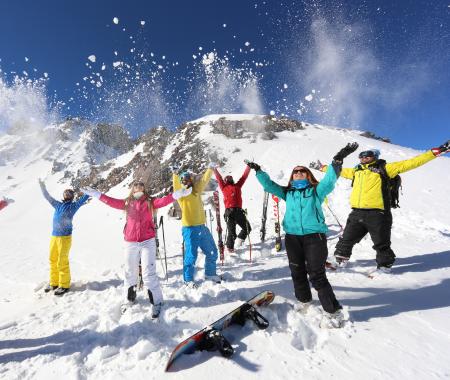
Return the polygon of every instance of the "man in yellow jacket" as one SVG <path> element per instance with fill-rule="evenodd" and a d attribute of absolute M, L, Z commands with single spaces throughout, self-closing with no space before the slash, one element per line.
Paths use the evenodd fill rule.
<path fill-rule="evenodd" d="M 192 194 L 178 200 L 182 213 L 182 234 L 184 243 L 183 276 L 186 286 L 196 289 L 197 285 L 194 281 L 194 274 L 198 248 L 202 250 L 205 255 L 205 279 L 220 283 L 221 279 L 216 273 L 216 263 L 218 255 L 218 251 L 212 235 L 205 225 L 206 219 L 201 194 L 208 183 L 217 164 L 210 163 L 208 168 L 202 176 L 197 182 L 190 172 L 184 172 L 179 175 L 175 172 L 173 174 L 173 190 L 176 191 L 184 187 L 188 188 L 192 187 Z"/>
<path fill-rule="evenodd" d="M 395 260 L 395 255 L 391 247 L 391 240 L 392 216 L 390 208 L 390 202 L 387 192 L 383 190 L 384 181 L 379 157 L 380 153 L 376 148 L 359 153 L 360 164 L 353 168 L 343 168 L 340 176 L 352 180 L 353 187 L 350 198 L 352 210 L 348 217 L 344 231 L 335 248 L 335 263 L 332 263 L 333 267 L 345 267 L 352 253 L 353 246 L 361 241 L 364 236 L 369 233 L 374 244 L 373 248 L 376 252 L 377 269 L 382 272 L 389 272 Z M 385 172 L 389 178 L 394 178 L 399 174 L 419 167 L 439 156 L 450 151 L 450 140 L 437 148 L 434 148 L 422 154 L 407 160 L 390 163 L 385 163 Z M 309 166 L 326 172 L 326 166 L 313 162 Z"/>

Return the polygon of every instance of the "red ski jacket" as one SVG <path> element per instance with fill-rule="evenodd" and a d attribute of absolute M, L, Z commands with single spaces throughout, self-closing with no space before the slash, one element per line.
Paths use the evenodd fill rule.
<path fill-rule="evenodd" d="M 233 184 L 226 184 L 221 175 L 216 168 L 214 170 L 215 176 L 218 182 L 220 188 L 223 194 L 224 200 L 225 208 L 242 208 L 242 203 L 241 188 L 245 182 L 248 176 L 250 171 L 250 167 L 246 166 L 246 168 L 242 176 L 237 183 Z"/>

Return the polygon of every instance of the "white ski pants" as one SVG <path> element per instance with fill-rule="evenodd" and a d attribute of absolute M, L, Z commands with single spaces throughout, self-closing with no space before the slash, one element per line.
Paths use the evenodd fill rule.
<path fill-rule="evenodd" d="M 163 297 L 158 277 L 156 271 L 156 243 L 154 238 L 141 242 L 125 242 L 125 262 L 124 285 L 124 298 L 127 299 L 128 288 L 137 285 L 139 272 L 139 263 L 141 260 L 141 265 L 143 282 L 145 287 L 152 292 L 154 303 L 157 304 L 163 301 Z"/>

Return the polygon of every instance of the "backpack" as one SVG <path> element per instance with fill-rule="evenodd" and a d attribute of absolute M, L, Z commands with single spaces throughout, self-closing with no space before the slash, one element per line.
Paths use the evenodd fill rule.
<path fill-rule="evenodd" d="M 402 181 L 400 176 L 398 175 L 392 178 L 389 177 L 386 171 L 386 161 L 379 158 L 374 164 L 369 166 L 368 170 L 379 174 L 381 178 L 382 182 L 382 193 L 384 205 L 389 205 L 389 208 L 399 208 L 399 196 L 400 190 L 402 186 Z M 361 170 L 360 164 L 356 170 Z M 352 185 L 353 187 L 354 177 L 352 181 Z"/>

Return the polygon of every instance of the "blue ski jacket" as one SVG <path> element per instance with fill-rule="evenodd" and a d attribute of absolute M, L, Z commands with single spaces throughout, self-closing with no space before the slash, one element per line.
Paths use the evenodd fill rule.
<path fill-rule="evenodd" d="M 268 174 L 261 170 L 257 171 L 256 176 L 266 192 L 272 193 L 286 202 L 286 212 L 282 224 L 284 230 L 287 234 L 298 235 L 303 235 L 315 233 L 325 233 L 328 231 L 321 205 L 329 193 L 331 193 L 339 176 L 339 168 L 329 165 L 325 176 L 315 188 L 311 186 L 301 189 L 290 188 L 283 187 L 271 180 Z"/>
<path fill-rule="evenodd" d="M 74 215 L 83 204 L 89 199 L 89 195 L 83 195 L 78 201 L 74 202 L 62 202 L 58 201 L 51 197 L 47 190 L 44 186 L 41 186 L 42 193 L 47 200 L 52 206 L 55 209 L 53 217 L 53 227 L 52 236 L 67 236 L 72 235 L 72 228 L 73 230 L 72 220 Z"/>

